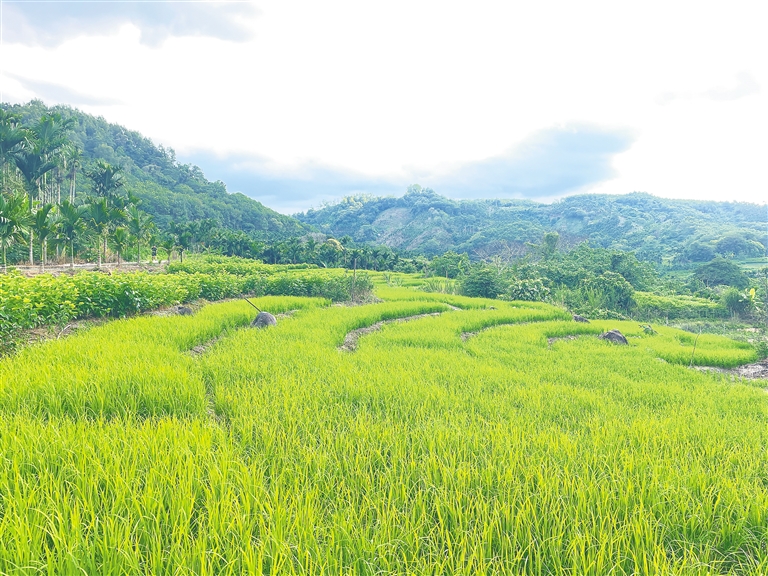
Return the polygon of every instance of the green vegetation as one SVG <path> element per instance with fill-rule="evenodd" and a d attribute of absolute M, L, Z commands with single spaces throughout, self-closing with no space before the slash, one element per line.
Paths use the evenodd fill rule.
<path fill-rule="evenodd" d="M 367 275 L 347 273 L 342 270 L 302 270 L 300 266 L 270 267 L 256 262 L 207 258 L 179 263 L 169 267 L 171 274 L 121 273 L 109 275 L 91 272 L 83 272 L 70 276 L 39 275 L 29 278 L 13 273 L 0 276 L 0 354 L 12 350 L 19 331 L 51 324 L 63 325 L 71 320 L 98 317 L 122 317 L 201 298 L 212 301 L 242 295 L 282 295 L 326 298 L 333 301 L 364 300 L 370 295 L 372 284 Z"/>
<path fill-rule="evenodd" d="M 635 292 L 633 297 L 637 307 L 637 314 L 643 319 L 688 319 L 723 318 L 728 317 L 729 313 L 728 309 L 718 302 L 707 299 L 690 296 L 662 296 L 646 292 Z"/>
<path fill-rule="evenodd" d="M 586 240 L 594 247 L 623 251 L 634 251 L 640 260 L 686 267 L 711 260 L 715 255 L 731 258 L 765 257 L 768 244 L 768 207 L 744 203 L 668 200 L 639 193 L 617 196 L 580 195 L 566 198 L 552 204 L 544 204 L 523 200 L 452 200 L 441 196 L 430 189 L 414 185 L 401 197 L 351 196 L 338 203 L 297 215 L 301 221 L 336 237 L 348 235 L 356 242 L 366 242 L 433 256 L 449 251 L 466 252 L 474 259 L 487 259 L 494 255 L 504 258 L 517 258 L 530 251 L 529 243 L 538 242 L 546 232 L 558 231 L 562 246 L 574 246 Z"/>
<path fill-rule="evenodd" d="M 6 200 L 21 195 L 28 199 L 28 212 L 39 215 L 48 205 L 52 223 L 63 217 L 64 205 L 82 207 L 81 220 L 66 239 L 60 234 L 51 234 L 50 241 L 90 259 L 92 255 L 102 258 L 107 248 L 107 241 L 119 226 L 124 226 L 131 235 L 130 247 L 138 261 L 142 245 L 162 241 L 154 232 L 153 223 L 173 240 L 171 248 L 179 251 L 188 249 L 190 244 L 214 245 L 223 251 L 248 252 L 265 240 L 273 241 L 305 234 L 309 229 L 292 218 L 278 214 L 242 194 L 228 194 L 222 182 L 208 182 L 198 167 L 178 163 L 173 150 L 156 146 L 139 134 L 65 106 L 49 108 L 37 100 L 24 105 L 0 104 L 0 162 L 2 169 L 0 193 Z M 27 238 L 25 242 L 30 248 L 28 261 L 43 259 L 44 245 L 33 241 L 35 229 L 27 225 L 19 225 L 14 228 Z M 89 228 L 92 236 L 101 240 L 101 249 L 90 244 L 86 236 Z M 20 250 L 11 250 L 11 261 L 19 261 L 23 258 Z M 0 239 L 8 237 L 0 227 Z"/>
<path fill-rule="evenodd" d="M 374 273 L 381 304 L 332 308 L 327 300 L 282 297 L 260 298 L 255 304 L 272 312 L 297 311 L 266 331 L 245 328 L 255 312 L 244 302 L 213 303 L 190 317 L 147 317 L 119 320 L 63 339 L 28 348 L 0 362 L 0 472 L 0 573 L 198 574 L 761 574 L 768 571 L 768 489 L 765 484 L 768 396 L 754 385 L 688 369 L 688 364 L 730 366 L 754 360 L 755 349 L 743 343 L 656 326 L 650 334 L 633 322 L 574 323 L 564 311 L 542 303 L 477 299 L 398 287 L 408 276 Z M 384 320 L 437 312 L 441 314 L 389 325 L 360 339 L 354 353 L 337 350 L 350 331 Z M 620 328 L 631 345 L 618 347 L 594 337 L 608 328 Z"/>

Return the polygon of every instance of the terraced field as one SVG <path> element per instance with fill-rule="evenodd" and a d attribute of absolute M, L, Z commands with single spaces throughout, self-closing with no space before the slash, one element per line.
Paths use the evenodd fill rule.
<path fill-rule="evenodd" d="M 270 297 L 255 300 L 259 307 L 275 313 L 294 311 L 266 331 L 247 328 L 254 312 L 246 302 L 211 304 L 190 317 L 143 317 L 118 321 L 26 349 L 0 363 L 0 573 L 9 574 L 743 574 L 768 574 L 768 395 L 756 383 L 688 369 L 689 363 L 730 367 L 756 359 L 751 346 L 712 336 L 696 336 L 660 326 L 650 335 L 635 323 L 613 322 L 574 323 L 564 311 L 543 304 L 489 301 L 379 286 L 380 303 L 353 307 L 335 306 L 323 299 Z M 629 337 L 630 346 L 615 346 L 595 336 L 614 327 Z M 377 329 L 356 333 L 354 346 L 344 345 L 350 332 L 382 322 Z"/>

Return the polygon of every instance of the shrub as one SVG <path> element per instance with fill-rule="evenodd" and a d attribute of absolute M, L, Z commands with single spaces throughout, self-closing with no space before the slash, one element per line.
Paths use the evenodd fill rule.
<path fill-rule="evenodd" d="M 544 301 L 549 297 L 550 293 L 549 288 L 545 286 L 543 279 L 539 278 L 531 279 L 516 279 L 509 284 L 504 294 L 504 299 L 511 300 L 536 301 Z"/>
<path fill-rule="evenodd" d="M 585 299 L 590 302 L 593 308 L 600 308 L 624 311 L 629 311 L 635 306 L 634 295 L 634 290 L 628 281 L 620 274 L 614 272 L 606 271 L 600 275 L 582 280 L 580 287 Z"/>
<path fill-rule="evenodd" d="M 481 267 L 475 267 L 466 275 L 461 284 L 463 294 L 472 297 L 495 298 L 503 291 L 503 286 L 501 278 L 496 269 L 486 266 Z"/>

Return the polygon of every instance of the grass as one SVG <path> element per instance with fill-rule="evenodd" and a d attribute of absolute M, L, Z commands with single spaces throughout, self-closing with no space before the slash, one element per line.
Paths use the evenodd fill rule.
<path fill-rule="evenodd" d="M 543 304 L 490 301 L 423 292 L 381 283 L 376 290 L 383 303 L 352 307 L 329 306 L 327 301 L 281 297 L 256 301 L 263 310 L 299 310 L 266 331 L 243 328 L 254 315 L 245 302 L 209 305 L 193 317 L 147 317 L 114 322 L 64 340 L 37 345 L 0 362 L 0 573 L 11 574 L 655 574 L 763 574 L 768 572 L 768 426 L 768 396 L 758 386 L 688 369 L 695 335 L 663 326 L 649 336 L 634 322 L 574 323 L 563 311 Z M 754 359 L 754 348 L 719 336 L 701 335 L 693 363 L 729 366 Z M 384 320 L 429 312 L 441 314 L 386 326 L 361 338 L 354 353 L 337 350 L 349 331 Z M 630 346 L 615 346 L 594 336 L 612 327 L 628 335 Z M 204 354 L 193 356 L 188 349 L 217 338 Z"/>

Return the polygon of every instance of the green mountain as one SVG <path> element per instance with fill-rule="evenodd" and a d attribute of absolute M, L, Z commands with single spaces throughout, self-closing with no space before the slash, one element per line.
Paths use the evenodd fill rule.
<path fill-rule="evenodd" d="M 82 175 L 99 160 L 122 167 L 126 178 L 126 189 L 141 200 L 140 208 L 150 214 L 161 228 L 166 228 L 171 221 L 188 222 L 212 219 L 224 228 L 243 231 L 255 238 L 265 240 L 281 239 L 306 234 L 309 228 L 290 217 L 278 213 L 240 193 L 229 194 L 222 181 L 210 182 L 197 166 L 178 162 L 172 149 L 154 145 L 149 139 L 136 132 L 66 106 L 48 107 L 39 100 L 21 105 L 0 104 L 4 109 L 21 115 L 24 125 L 32 125 L 44 114 L 59 113 L 65 119 L 72 118 L 74 122 L 67 138 L 82 152 L 81 164 L 76 181 L 76 197 L 84 198 L 90 190 L 90 181 Z"/>
<path fill-rule="evenodd" d="M 297 215 L 298 220 L 337 237 L 348 235 L 355 241 L 386 245 L 393 248 L 433 255 L 451 250 L 481 257 L 502 253 L 518 255 L 527 251 L 527 243 L 539 242 L 546 232 L 557 231 L 563 244 L 574 245 L 587 240 L 594 246 L 635 252 L 641 259 L 659 262 L 664 258 L 672 258 L 679 263 L 710 261 L 717 254 L 739 258 L 765 256 L 768 243 L 768 207 L 748 203 L 673 200 L 659 198 L 643 193 L 613 196 L 601 195 L 572 196 L 550 205 L 523 200 L 452 200 L 415 185 L 402 197 L 350 196 L 338 203 Z"/>

